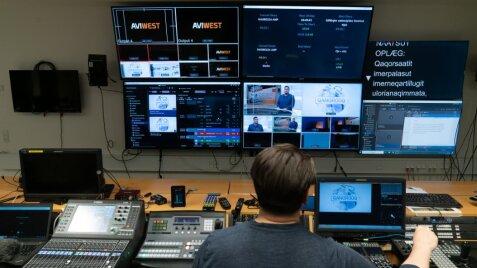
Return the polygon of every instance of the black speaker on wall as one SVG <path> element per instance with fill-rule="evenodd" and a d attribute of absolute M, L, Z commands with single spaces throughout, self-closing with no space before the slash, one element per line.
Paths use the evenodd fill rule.
<path fill-rule="evenodd" d="M 108 86 L 108 81 L 107 60 L 106 55 L 93 54 L 89 54 L 88 57 L 88 65 L 89 75 L 88 74 L 89 81 L 89 85 L 92 86 Z"/>

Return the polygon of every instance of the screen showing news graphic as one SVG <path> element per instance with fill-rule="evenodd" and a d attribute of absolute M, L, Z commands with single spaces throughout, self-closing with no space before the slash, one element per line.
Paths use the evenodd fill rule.
<path fill-rule="evenodd" d="M 243 114 L 244 142 L 244 148 L 259 148 L 268 147 L 274 144 L 286 142 L 292 143 L 303 149 L 311 149 L 318 150 L 323 149 L 352 150 L 358 148 L 361 105 L 361 97 L 362 85 L 355 83 L 291 83 L 277 82 L 273 83 L 247 82 L 244 86 Z"/>
<path fill-rule="evenodd" d="M 364 99 L 369 100 L 462 100 L 464 73 L 468 51 L 468 41 L 374 41 L 369 43 L 364 74 Z"/>

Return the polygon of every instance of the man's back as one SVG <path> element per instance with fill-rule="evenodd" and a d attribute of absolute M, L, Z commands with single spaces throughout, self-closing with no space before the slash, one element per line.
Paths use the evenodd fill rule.
<path fill-rule="evenodd" d="M 375 267 L 370 262 L 354 251 L 341 245 L 330 239 L 326 239 L 308 232 L 302 224 L 266 224 L 250 221 L 225 230 L 217 231 L 210 235 L 199 250 L 194 262 L 194 267 L 255 267 L 259 266 L 274 267 Z"/>

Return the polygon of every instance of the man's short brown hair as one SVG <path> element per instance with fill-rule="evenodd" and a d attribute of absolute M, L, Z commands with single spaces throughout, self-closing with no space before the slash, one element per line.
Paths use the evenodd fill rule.
<path fill-rule="evenodd" d="M 251 169 L 251 174 L 258 199 L 261 208 L 270 213 L 281 215 L 291 214 L 297 211 L 305 200 L 309 187 L 316 181 L 315 174 L 314 164 L 311 157 L 305 154 L 291 144 L 280 144 L 262 151 L 256 157 Z"/>

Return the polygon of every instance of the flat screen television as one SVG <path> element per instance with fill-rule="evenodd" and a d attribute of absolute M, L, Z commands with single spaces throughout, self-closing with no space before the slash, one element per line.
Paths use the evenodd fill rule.
<path fill-rule="evenodd" d="M 266 148 L 279 143 L 291 143 L 302 149 L 313 150 L 358 150 L 362 87 L 361 83 L 311 83 L 277 82 L 245 82 L 243 86 L 243 148 L 252 149 Z"/>
<path fill-rule="evenodd" d="M 240 82 L 124 82 L 124 99 L 125 115 L 126 147 L 131 149 L 146 148 L 233 148 L 240 147 L 241 141 L 241 105 Z"/>
<path fill-rule="evenodd" d="M 194 4 L 177 6 L 177 4 L 150 6 L 113 7 L 112 12 L 116 43 L 122 79 L 146 79 L 150 78 L 159 79 L 182 78 L 237 78 L 239 74 L 239 6 L 219 4 L 221 5 L 200 5 Z"/>
<path fill-rule="evenodd" d="M 79 83 L 78 71 L 74 70 L 10 70 L 10 74 L 11 90 L 14 110 L 15 112 L 52 113 L 77 113 L 81 112 L 81 97 Z"/>
<path fill-rule="evenodd" d="M 459 130 L 463 98 L 464 73 L 468 51 L 468 41 L 375 41 L 369 43 L 365 71 L 360 153 L 368 155 L 451 155 L 455 153 Z"/>
<path fill-rule="evenodd" d="M 334 79 L 361 79 L 363 66 L 373 12 L 373 7 L 333 6 L 263 5 L 243 5 L 243 76 L 250 78 L 265 77 L 272 78 L 308 78 L 329 80 Z"/>

